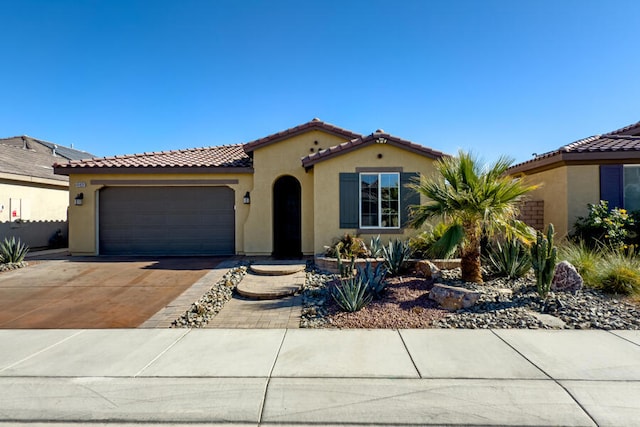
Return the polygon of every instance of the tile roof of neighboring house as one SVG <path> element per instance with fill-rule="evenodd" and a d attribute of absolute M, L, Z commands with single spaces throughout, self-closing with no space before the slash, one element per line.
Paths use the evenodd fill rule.
<path fill-rule="evenodd" d="M 349 140 L 355 138 L 362 137 L 362 135 L 336 126 L 322 121 L 317 118 L 315 118 L 308 122 L 273 134 L 244 144 L 244 148 L 245 152 L 251 152 L 256 149 L 311 130 L 320 130 Z"/>
<path fill-rule="evenodd" d="M 438 151 L 434 150 L 394 136 L 379 130 L 365 137 L 359 137 L 343 143 L 306 156 L 301 159 L 304 167 L 308 168 L 319 162 L 348 152 L 361 147 L 374 144 L 387 144 L 399 147 L 431 158 L 437 159 L 448 155 Z"/>
<path fill-rule="evenodd" d="M 605 134 L 592 136 L 576 141 L 549 152 L 538 155 L 532 159 L 513 166 L 509 169 L 509 173 L 516 173 L 530 171 L 534 169 L 547 169 L 557 164 L 565 162 L 589 162 L 593 163 L 604 160 L 615 161 L 629 160 L 640 161 L 640 122 L 619 129 Z"/>
<path fill-rule="evenodd" d="M 231 145 L 218 146 L 137 154 L 88 159 L 79 161 L 71 161 L 67 163 L 55 165 L 56 173 L 67 174 L 72 170 L 76 172 L 83 170 L 94 172 L 100 170 L 108 171 L 113 169 L 154 170 L 159 168 L 220 169 L 251 169 L 253 160 L 244 152 L 242 144 Z"/>
<path fill-rule="evenodd" d="M 62 176 L 54 175 L 53 164 L 61 160 L 67 160 L 72 157 L 83 156 L 92 156 L 88 153 L 25 136 L 16 136 L 14 137 L 0 139 L 0 173 L 14 175 L 18 180 L 25 181 L 31 181 L 35 178 L 44 179 L 50 179 L 56 181 L 67 182 L 69 178 Z"/>

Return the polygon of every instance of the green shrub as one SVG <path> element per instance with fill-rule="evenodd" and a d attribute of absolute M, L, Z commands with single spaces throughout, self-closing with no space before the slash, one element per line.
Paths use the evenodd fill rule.
<path fill-rule="evenodd" d="M 374 269 L 368 260 L 364 266 L 357 266 L 358 274 L 358 278 L 360 278 L 372 295 L 376 298 L 380 297 L 386 286 L 385 280 L 387 273 L 387 268 L 383 263 L 379 263 Z"/>
<path fill-rule="evenodd" d="M 582 240 L 577 242 L 567 242 L 559 247 L 558 256 L 560 260 L 565 260 L 571 263 L 576 269 L 583 279 L 586 286 L 599 287 L 599 271 L 601 270 L 604 260 L 604 256 L 601 250 L 588 247 Z"/>
<path fill-rule="evenodd" d="M 589 212 L 588 217 L 579 217 L 574 224 L 574 231 L 573 235 L 574 239 L 584 241 L 588 246 L 593 247 L 600 245 L 604 245 L 619 248 L 624 247 L 628 238 L 630 237 L 630 231 L 633 227 L 634 223 L 633 217 L 629 215 L 625 209 L 616 208 L 609 210 L 608 202 L 602 200 L 595 204 L 588 204 Z"/>
<path fill-rule="evenodd" d="M 368 256 L 369 252 L 363 240 L 355 236 L 346 233 L 343 237 L 334 242 L 332 246 L 326 248 L 326 256 L 330 257 L 350 259 L 351 258 L 363 258 Z"/>
<path fill-rule="evenodd" d="M 436 225 L 414 237 L 409 240 L 409 245 L 413 257 L 422 259 L 433 258 L 438 258 L 445 259 L 455 257 L 457 254 L 457 246 L 455 245 L 451 248 L 436 244 L 444 235 L 448 227 L 444 222 L 441 222 Z"/>
<path fill-rule="evenodd" d="M 609 250 L 605 253 L 599 276 L 599 286 L 604 292 L 626 295 L 640 294 L 640 259 L 631 250 L 626 253 L 618 250 Z"/>
<path fill-rule="evenodd" d="M 29 247 L 21 242 L 20 239 L 15 240 L 15 237 L 11 237 L 10 239 L 6 238 L 0 244 L 0 263 L 8 264 L 13 263 L 19 263 L 23 261 L 29 250 Z"/>
<path fill-rule="evenodd" d="M 489 269 L 495 274 L 506 277 L 510 279 L 520 278 L 527 274 L 531 268 L 531 255 L 528 249 L 522 242 L 517 239 L 507 239 L 502 244 L 499 240 L 492 244 L 489 244 L 487 248 L 487 255 L 485 261 Z"/>
<path fill-rule="evenodd" d="M 407 243 L 398 239 L 394 241 L 389 241 L 387 246 L 383 246 L 383 255 L 385 259 L 385 264 L 390 275 L 394 276 L 399 275 L 405 262 L 409 257 L 410 253 L 410 249 Z"/>
<path fill-rule="evenodd" d="M 358 276 L 341 279 L 341 284 L 332 289 L 332 297 L 342 310 L 349 312 L 353 312 L 358 311 L 370 303 L 373 298 L 367 287 Z"/>
<path fill-rule="evenodd" d="M 536 240 L 531 247 L 531 254 L 532 266 L 535 272 L 537 292 L 542 298 L 546 298 L 550 290 L 551 283 L 555 269 L 557 254 L 557 249 L 554 245 L 554 225 L 549 223 L 546 236 L 537 230 Z"/>

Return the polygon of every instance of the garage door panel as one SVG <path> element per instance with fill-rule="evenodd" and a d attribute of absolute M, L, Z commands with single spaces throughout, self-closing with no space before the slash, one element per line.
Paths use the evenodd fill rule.
<path fill-rule="evenodd" d="M 99 218 L 100 254 L 115 254 L 218 255 L 235 254 L 235 199 L 233 190 L 227 187 L 109 187 L 100 191 Z"/>

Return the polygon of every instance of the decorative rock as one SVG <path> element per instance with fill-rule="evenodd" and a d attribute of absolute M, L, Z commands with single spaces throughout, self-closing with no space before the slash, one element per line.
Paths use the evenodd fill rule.
<path fill-rule="evenodd" d="M 530 314 L 541 322 L 545 326 L 549 328 L 560 329 L 565 329 L 566 323 L 558 317 L 547 314 L 539 313 L 531 311 Z"/>
<path fill-rule="evenodd" d="M 575 292 L 583 288 L 583 279 L 572 264 L 567 261 L 562 261 L 556 266 L 550 289 L 555 292 L 559 291 L 564 292 Z"/>
<path fill-rule="evenodd" d="M 476 304 L 480 297 L 481 293 L 458 287 L 449 286 L 442 284 L 435 284 L 429 293 L 429 298 L 439 303 L 444 308 L 450 310 L 458 310 L 464 308 L 468 308 Z"/>
<path fill-rule="evenodd" d="M 415 263 L 415 271 L 417 275 L 422 276 L 427 279 L 437 279 L 441 278 L 441 273 L 440 269 L 431 262 L 427 260 L 421 260 Z"/>

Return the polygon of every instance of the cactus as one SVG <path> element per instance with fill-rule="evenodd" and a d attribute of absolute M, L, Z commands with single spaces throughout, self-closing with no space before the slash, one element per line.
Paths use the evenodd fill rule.
<path fill-rule="evenodd" d="M 531 249 L 532 266 L 535 271 L 537 291 L 540 296 L 546 299 L 549 291 L 555 268 L 557 255 L 557 249 L 554 245 L 554 228 L 553 224 L 549 224 L 546 237 L 538 230 L 536 242 L 532 244 Z"/>
<path fill-rule="evenodd" d="M 372 266 L 371 262 L 367 261 L 364 267 L 360 266 L 357 267 L 358 272 L 358 276 L 366 286 L 371 294 L 376 298 L 380 298 L 382 292 L 386 286 L 385 280 L 387 272 L 385 265 L 380 262 L 374 270 Z"/>
<path fill-rule="evenodd" d="M 354 276 L 355 261 L 355 257 L 351 257 L 349 264 L 345 265 L 342 260 L 342 258 L 339 253 L 337 260 L 337 266 L 340 277 L 344 278 L 348 278 Z"/>

